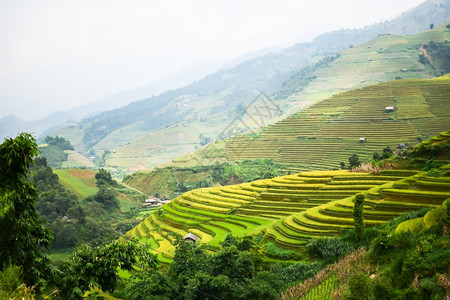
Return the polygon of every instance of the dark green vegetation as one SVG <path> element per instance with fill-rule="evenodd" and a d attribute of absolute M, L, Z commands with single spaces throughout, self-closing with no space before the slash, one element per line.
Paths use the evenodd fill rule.
<path fill-rule="evenodd" d="M 6 139 L 0 146 L 0 252 L 0 271 L 4 271 L 11 265 L 21 266 L 23 271 L 23 280 L 26 284 L 31 286 L 43 275 L 41 265 L 49 264 L 49 259 L 41 251 L 41 247 L 48 247 L 52 240 L 51 232 L 44 224 L 35 208 L 37 192 L 33 184 L 26 179 L 29 168 L 38 152 L 37 145 L 31 135 L 22 134 L 13 139 Z"/>
<path fill-rule="evenodd" d="M 148 173 L 138 172 L 132 174 L 124 177 L 123 182 L 147 194 L 167 198 L 174 198 L 177 193 L 184 192 L 197 188 L 207 187 L 215 185 L 226 185 L 253 181 L 255 180 L 274 177 L 280 174 L 280 167 L 270 159 L 257 159 L 253 160 L 247 160 L 237 163 L 219 163 L 212 166 L 186 167 L 169 167 L 157 168 Z"/>
<path fill-rule="evenodd" d="M 100 169 L 97 173 L 81 170 L 74 174 L 82 175 L 86 173 L 95 175 L 95 182 L 92 178 L 92 190 L 90 194 L 79 197 L 60 183 L 60 179 L 46 163 L 46 158 L 36 158 L 35 163 L 31 168 L 31 179 L 39 193 L 36 209 L 52 230 L 55 238 L 50 247 L 53 250 L 63 250 L 75 246 L 80 242 L 96 245 L 101 244 L 116 238 L 136 225 L 142 218 L 139 214 L 138 208 L 144 200 L 142 196 L 117 184 L 106 170 Z M 132 205 L 134 209 L 127 209 L 123 213 L 124 208 L 119 199 L 128 206 Z"/>
<path fill-rule="evenodd" d="M 68 192 L 58 185 L 57 178 L 45 164 L 45 159 L 38 158 L 33 179 L 49 190 L 58 189 L 47 198 L 38 200 L 38 191 L 30 180 L 28 172 L 34 158 L 38 153 L 37 145 L 32 135 L 22 134 L 14 139 L 6 139 L 0 146 L 0 226 L 0 256 L 1 260 L 0 271 L 0 294 L 2 298 L 19 297 L 25 296 L 29 299 L 33 299 L 33 294 L 48 291 L 53 293 L 51 289 L 58 288 L 56 295 L 62 299 L 79 299 L 83 296 L 85 291 L 98 287 L 104 290 L 113 290 L 117 283 L 118 278 L 116 274 L 117 268 L 128 270 L 132 269 L 135 265 L 140 265 L 142 269 L 155 266 L 155 258 L 146 250 L 135 242 L 116 242 L 103 246 L 94 248 L 84 245 L 79 247 L 70 260 L 64 263 L 58 268 L 52 266 L 48 257 L 43 253 L 43 249 L 49 247 L 53 237 L 50 229 L 45 227 L 35 207 L 36 202 L 40 202 L 48 208 L 53 205 L 56 210 L 48 214 L 52 217 L 67 213 L 65 221 L 69 223 L 67 215 L 73 216 L 83 212 L 78 206 L 70 212 L 75 197 L 68 197 Z M 98 177 L 99 185 L 107 185 L 110 178 L 105 172 L 100 172 Z M 27 286 L 18 286 L 23 282 Z"/>
<path fill-rule="evenodd" d="M 357 239 L 360 241 L 362 240 L 363 231 L 364 227 L 364 218 L 363 213 L 364 201 L 365 197 L 364 194 L 359 194 L 355 196 L 354 202 L 353 217 L 355 226 L 355 230 Z"/>
<path fill-rule="evenodd" d="M 45 142 L 49 145 L 51 146 L 55 146 L 62 150 L 74 150 L 74 148 L 70 143 L 70 142 L 66 140 L 62 137 L 57 137 L 53 138 L 53 137 L 48 136 L 45 138 Z"/>
<path fill-rule="evenodd" d="M 48 165 L 53 168 L 61 168 L 63 162 L 67 160 L 68 155 L 64 150 L 74 150 L 74 147 L 70 143 L 70 142 L 61 137 L 54 138 L 49 136 L 48 135 L 45 139 L 46 144 L 40 147 L 39 146 L 40 156 L 45 157 Z"/>
<path fill-rule="evenodd" d="M 103 246 L 92 247 L 85 245 L 80 245 L 70 259 L 62 264 L 56 271 L 57 276 L 50 279 L 49 285 L 58 288 L 58 292 L 57 297 L 61 299 L 81 299 L 87 291 L 96 288 L 105 291 L 114 291 L 118 284 L 120 279 L 117 273 L 117 269 L 128 270 L 132 270 L 137 267 L 143 272 L 147 272 L 151 270 L 155 270 L 157 266 L 154 255 L 150 254 L 146 247 L 135 242 L 136 241 L 120 242 L 115 241 Z"/>
<path fill-rule="evenodd" d="M 166 273 L 139 273 L 130 278 L 131 283 L 121 295 L 128 299 L 238 299 L 275 299 L 286 285 L 276 274 L 264 270 L 261 259 L 257 253 L 257 249 L 251 239 L 237 240 L 229 234 L 223 243 L 221 250 L 213 254 L 207 254 L 205 247 L 199 247 L 190 242 L 178 241 L 174 260 Z"/>
<path fill-rule="evenodd" d="M 421 48 L 421 52 L 422 52 L 419 56 L 419 61 L 426 66 L 430 73 L 434 74 L 438 76 L 450 73 L 450 47 L 446 39 L 445 43 L 436 43 L 432 41 Z"/>
<path fill-rule="evenodd" d="M 363 245 L 368 249 L 355 251 L 357 247 L 351 237 L 351 231 L 337 238 L 315 240 L 308 244 L 308 250 L 312 253 L 327 258 L 345 257 L 340 261 L 323 269 L 320 273 L 301 284 L 293 286 L 282 295 L 281 299 L 334 299 L 338 298 L 351 299 L 444 299 L 450 290 L 448 269 L 450 260 L 449 234 L 447 229 L 450 224 L 450 200 L 446 200 L 439 208 L 432 210 L 423 210 L 405 214 L 382 226 L 364 230 L 365 241 Z M 423 220 L 427 220 L 427 226 L 406 229 L 404 225 L 416 223 Z"/>

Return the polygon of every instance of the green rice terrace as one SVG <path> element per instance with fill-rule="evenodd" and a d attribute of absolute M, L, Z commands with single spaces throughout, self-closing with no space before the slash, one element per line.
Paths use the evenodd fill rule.
<path fill-rule="evenodd" d="M 446 176 L 447 165 L 438 170 L 444 170 L 437 175 L 421 171 L 401 169 L 383 170 L 376 174 L 345 171 L 307 171 L 296 174 L 255 181 L 236 185 L 198 189 L 187 192 L 168 203 L 125 235 L 129 237 L 135 237 L 149 244 L 156 251 L 161 262 L 170 262 L 175 251 L 173 234 L 184 236 L 189 233 L 195 234 L 201 243 L 207 243 L 212 251 L 220 250 L 220 244 L 230 232 L 236 237 L 251 236 L 261 236 L 266 240 L 284 248 L 302 250 L 304 245 L 312 238 L 338 235 L 343 229 L 354 228 L 353 211 L 353 198 L 360 193 L 365 194 L 364 213 L 365 225 L 368 227 L 382 224 L 408 211 L 429 207 L 435 208 L 440 206 L 444 200 L 450 197 L 450 177 Z M 428 143 L 448 143 L 450 136 L 449 132 L 445 132 Z"/>
<path fill-rule="evenodd" d="M 267 127 L 257 134 L 236 136 L 225 141 L 225 153 L 229 161 L 238 161 L 257 158 L 270 158 L 284 166 L 287 171 L 297 172 L 307 170 L 339 169 L 339 163 L 346 160 L 349 155 L 356 153 L 364 160 L 369 159 L 374 152 L 378 152 L 387 146 L 395 149 L 401 144 L 412 145 L 416 143 L 418 137 L 431 137 L 447 129 L 450 119 L 450 75 L 437 78 L 422 80 L 416 79 L 396 80 L 342 93 L 317 103 L 273 125 Z M 386 107 L 393 107 L 395 111 L 385 111 Z M 361 137 L 366 142 L 360 142 Z"/>

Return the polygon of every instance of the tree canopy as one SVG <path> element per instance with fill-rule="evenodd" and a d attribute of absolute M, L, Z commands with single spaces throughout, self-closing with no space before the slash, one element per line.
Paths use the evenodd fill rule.
<path fill-rule="evenodd" d="M 35 208 L 37 193 L 33 184 L 27 180 L 26 176 L 33 159 L 38 153 L 36 141 L 30 134 L 23 133 L 14 138 L 6 139 L 0 146 L 0 272 L 12 265 L 22 266 L 24 280 L 29 285 L 33 285 L 44 276 L 44 270 L 49 261 L 47 257 L 41 252 L 41 247 L 48 247 L 52 239 L 51 231 L 45 227 Z"/>

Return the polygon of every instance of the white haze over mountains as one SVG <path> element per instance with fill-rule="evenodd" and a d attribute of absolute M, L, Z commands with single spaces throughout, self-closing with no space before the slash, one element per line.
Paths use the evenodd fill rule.
<path fill-rule="evenodd" d="M 190 0 L 164 1 L 131 0 L 127 1 L 103 0 L 70 0 L 66 1 L 48 0 L 1 0 L 0 5 L 0 118 L 12 114 L 27 120 L 42 118 L 56 111 L 65 111 L 106 98 L 113 99 L 117 93 L 129 90 L 136 91 L 139 86 L 143 94 L 130 94 L 129 98 L 141 99 L 145 93 L 158 93 L 187 83 L 219 68 L 242 54 L 277 46 L 285 46 L 310 39 L 321 33 L 344 28 L 358 28 L 395 17 L 401 13 L 420 4 L 424 0 L 347 0 L 333 1 L 329 0 L 227 1 Z M 187 66 L 196 64 L 203 65 L 198 72 L 186 73 L 182 80 L 170 82 L 165 86 L 160 80 Z M 154 91 L 144 89 L 151 81 L 156 85 Z M 209 68 L 204 68 L 204 61 L 214 62 Z"/>

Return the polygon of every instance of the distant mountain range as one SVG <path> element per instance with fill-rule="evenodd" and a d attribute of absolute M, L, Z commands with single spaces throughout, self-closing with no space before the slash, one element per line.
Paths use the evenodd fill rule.
<path fill-rule="evenodd" d="M 65 124 L 71 123 L 75 123 L 78 119 L 73 115 L 66 112 L 58 111 L 42 119 L 33 121 L 26 121 L 12 115 L 6 116 L 0 119 L 0 138 L 13 137 L 21 132 L 27 132 L 31 133 L 35 136 L 38 136 L 48 134 L 52 131 Z"/>
<path fill-rule="evenodd" d="M 164 78 L 153 81 L 143 86 L 130 90 L 124 91 L 98 101 L 76 107 L 66 112 L 59 111 L 53 113 L 42 119 L 30 121 L 21 119 L 15 115 L 10 115 L 0 118 L 0 139 L 9 136 L 13 136 L 23 131 L 31 132 L 37 137 L 41 137 L 45 135 L 59 127 L 73 124 L 79 122 L 84 118 L 91 117 L 106 111 L 119 108 L 139 99 L 147 98 L 150 95 L 157 95 L 173 89 L 187 85 L 212 73 L 224 68 L 231 68 L 249 59 L 270 53 L 281 49 L 273 48 L 266 48 L 253 52 L 242 55 L 230 61 L 216 60 L 201 61 L 184 67 L 175 73 Z"/>

